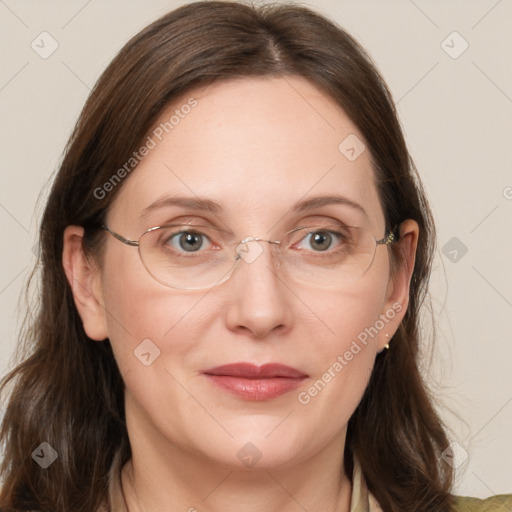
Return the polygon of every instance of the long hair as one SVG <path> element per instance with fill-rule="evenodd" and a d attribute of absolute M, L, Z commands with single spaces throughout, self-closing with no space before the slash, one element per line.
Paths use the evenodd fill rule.
<path fill-rule="evenodd" d="M 97 343 L 86 336 L 62 265 L 63 233 L 67 225 L 85 226 L 84 250 L 94 256 L 100 252 L 105 233 L 97 229 L 124 182 L 115 183 L 106 194 L 104 186 L 142 144 L 161 112 L 172 101 L 199 86 L 236 77 L 303 76 L 341 106 L 365 138 L 388 228 L 410 218 L 419 223 L 420 235 L 411 283 L 408 309 L 388 352 L 379 354 L 367 390 L 349 422 L 344 458 L 348 475 L 357 457 L 369 488 L 385 511 L 450 511 L 452 476 L 451 467 L 442 463 L 441 453 L 449 444 L 418 368 L 419 314 L 427 290 L 435 244 L 434 221 L 415 166 L 407 150 L 391 94 L 367 53 L 349 34 L 333 22 L 304 7 L 283 4 L 249 5 L 237 2 L 209 1 L 184 5 L 149 25 L 126 44 L 99 79 L 86 103 L 69 140 L 42 217 L 39 234 L 40 254 L 37 269 L 39 292 L 37 312 L 28 317 L 18 345 L 25 348 L 24 359 L 1 380 L 0 392 L 10 390 L 0 435 L 5 454 L 0 470 L 3 486 L 0 493 L 0 506 L 4 511 L 35 510 L 58 512 L 93 512 L 108 501 L 108 475 L 115 456 L 126 462 L 131 455 L 124 414 L 124 385 L 108 339 Z M 44 470 L 30 456 L 45 441 L 58 453 L 59 460 Z M 401 252 L 391 247 L 392 264 L 400 264 Z"/>

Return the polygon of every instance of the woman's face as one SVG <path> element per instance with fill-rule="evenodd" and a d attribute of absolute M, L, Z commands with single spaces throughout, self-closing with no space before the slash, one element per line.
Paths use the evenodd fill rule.
<path fill-rule="evenodd" d="M 387 247 L 378 246 L 371 268 L 357 281 L 331 287 L 295 281 L 277 267 L 270 244 L 261 244 L 263 250 L 253 262 L 242 260 L 229 280 L 217 286 L 201 290 L 183 290 L 162 285 L 145 270 L 137 250 L 104 233 L 107 237 L 100 279 L 99 301 L 104 309 L 95 328 L 109 338 L 126 387 L 126 413 L 130 436 L 152 452 L 186 453 L 232 467 L 285 468 L 332 449 L 342 454 L 347 423 L 364 393 L 377 354 L 395 332 L 404 312 L 404 290 L 394 288 L 389 276 L 390 262 Z M 218 83 L 189 93 L 162 114 L 151 135 L 154 145 L 125 181 L 108 214 L 107 227 L 134 241 L 148 228 L 176 222 L 204 224 L 229 230 L 239 240 L 251 236 L 279 241 L 283 234 L 300 225 L 336 220 L 370 230 L 379 239 L 385 235 L 385 222 L 368 153 L 361 144 L 363 138 L 345 112 L 302 77 L 260 79 L 244 79 Z M 227 377 L 213 378 L 204 371 L 237 362 L 260 366 L 275 362 L 295 369 L 302 377 L 295 379 L 276 377 L 255 383 Z M 336 194 L 362 207 L 328 201 L 298 210 L 295 204 Z M 217 210 L 162 201 L 177 197 L 218 203 Z M 198 102 L 192 108 L 182 108 L 192 96 Z M 282 384 L 281 393 L 271 388 Z"/>

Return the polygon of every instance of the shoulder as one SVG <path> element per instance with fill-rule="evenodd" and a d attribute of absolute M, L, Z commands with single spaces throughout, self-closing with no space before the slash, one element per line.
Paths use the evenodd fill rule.
<path fill-rule="evenodd" d="M 487 498 L 488 499 L 481 499 L 466 497 L 455 497 L 454 512 L 508 512 L 512 511 L 512 494 L 506 495 L 499 495 Z"/>

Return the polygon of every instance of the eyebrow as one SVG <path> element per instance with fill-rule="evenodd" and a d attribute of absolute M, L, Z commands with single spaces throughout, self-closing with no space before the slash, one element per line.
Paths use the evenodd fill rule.
<path fill-rule="evenodd" d="M 222 208 L 218 202 L 207 199 L 188 197 L 166 197 L 156 201 L 144 209 L 141 218 L 145 218 L 153 211 L 164 207 L 175 206 L 217 214 L 221 212 Z M 303 212 L 333 204 L 343 204 L 361 212 L 365 217 L 369 217 L 366 211 L 360 204 L 340 195 L 328 195 L 305 199 L 298 201 L 290 210 L 294 212 Z"/>
<path fill-rule="evenodd" d="M 333 204 L 341 204 L 346 205 L 360 212 L 366 217 L 369 217 L 362 205 L 343 196 L 337 195 L 330 195 L 328 196 L 322 196 L 304 200 L 297 202 L 291 210 L 301 212 Z"/>

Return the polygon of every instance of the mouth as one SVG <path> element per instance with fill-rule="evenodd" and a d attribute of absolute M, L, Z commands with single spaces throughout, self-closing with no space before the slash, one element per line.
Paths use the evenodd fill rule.
<path fill-rule="evenodd" d="M 257 366 L 250 363 L 236 363 L 217 367 L 206 370 L 203 373 L 212 384 L 245 400 L 262 401 L 275 398 L 296 388 L 309 376 L 294 368 L 285 365 L 272 363 L 261 366 Z"/>

